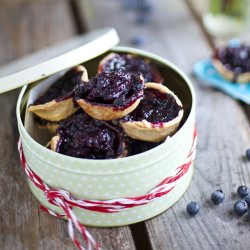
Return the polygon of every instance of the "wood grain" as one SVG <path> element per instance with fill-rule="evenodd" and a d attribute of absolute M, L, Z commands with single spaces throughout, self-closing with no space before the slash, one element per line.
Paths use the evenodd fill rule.
<path fill-rule="evenodd" d="M 0 95 L 0 102 L 2 110 L 1 115 L 1 124 L 0 128 L 1 148 L 0 153 L 1 157 L 0 176 L 0 197 L 2 197 L 0 204 L 1 211 L 0 220 L 0 249 L 55 249 L 56 246 L 63 250 L 73 246 L 66 235 L 64 223 L 48 216 L 38 210 L 38 204 L 30 192 L 26 183 L 25 177 L 21 169 L 17 152 L 16 145 L 18 135 L 15 114 L 15 105 L 19 90 Z M 67 38 L 74 34 L 74 26 L 68 11 L 67 4 L 63 3 L 52 4 L 49 9 L 45 3 L 38 6 L 34 4 L 26 5 L 13 5 L 0 9 L 0 63 L 2 64 L 28 53 Z M 44 13 L 42 18 L 40 13 Z M 61 14 L 65 18 L 60 18 Z"/>
<path fill-rule="evenodd" d="M 0 8 L 0 41 L 1 47 L 0 54 L 0 64 L 6 63 L 11 60 L 31 52 L 51 45 L 57 42 L 59 42 L 68 38 L 75 34 L 75 27 L 67 2 L 57 3 L 52 1 L 50 5 L 41 3 L 37 4 L 24 4 L 5 6 L 4 8 Z"/>
<path fill-rule="evenodd" d="M 66 222 L 52 217 L 39 210 L 39 205 L 29 190 L 26 180 L 21 168 L 19 161 L 16 144 L 18 136 L 15 112 L 16 102 L 19 90 L 15 90 L 0 96 L 1 113 L 0 140 L 0 198 L 0 249 L 5 250 L 14 249 L 19 250 L 47 249 L 75 249 L 68 235 Z M 36 50 L 62 41 L 74 35 L 77 31 L 74 18 L 68 1 L 28 1 L 14 0 L 5 5 L 1 1 L 0 16 L 0 65 L 9 61 Z M 103 249 L 134 249 L 134 242 L 129 227 L 123 227 L 115 229 L 90 229 L 92 234 L 103 247 Z"/>
<path fill-rule="evenodd" d="M 250 243 L 249 236 L 249 222 L 244 218 L 237 218 L 232 212 L 234 201 L 238 198 L 234 195 L 238 185 L 245 184 L 250 185 L 250 163 L 245 160 L 244 156 L 246 148 L 250 145 L 249 121 L 240 104 L 231 98 L 216 90 L 196 82 L 191 73 L 193 64 L 198 60 L 209 56 L 211 52 L 208 42 L 197 23 L 186 6 L 182 1 L 159 0 L 154 3 L 155 10 L 150 23 L 146 26 L 135 26 L 135 12 L 121 11 L 120 2 L 113 0 L 102 2 L 96 0 L 88 1 L 81 1 L 84 10 L 88 9 L 88 13 L 84 13 L 89 28 L 93 29 L 103 26 L 116 26 L 121 39 L 121 44 L 129 45 L 134 35 L 139 33 L 147 38 L 142 48 L 159 54 L 175 63 L 191 77 L 195 87 L 197 98 L 197 124 L 199 131 L 199 137 L 197 157 L 195 163 L 195 171 L 192 183 L 183 197 L 169 210 L 157 217 L 145 222 L 151 249 L 247 249 Z M 226 195 L 225 202 L 219 206 L 212 205 L 209 199 L 212 191 L 221 187 Z M 185 211 L 186 204 L 193 200 L 199 202 L 202 208 L 200 213 L 194 218 L 188 217 Z M 117 11 L 109 11 L 113 8 Z M 136 237 L 140 237 L 138 232 Z"/>

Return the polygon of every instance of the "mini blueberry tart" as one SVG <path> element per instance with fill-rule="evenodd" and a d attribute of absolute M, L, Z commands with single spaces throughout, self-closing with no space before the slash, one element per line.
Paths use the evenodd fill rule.
<path fill-rule="evenodd" d="M 84 111 L 92 117 L 99 120 L 112 120 L 120 118 L 126 115 L 134 110 L 138 105 L 140 101 L 143 96 L 144 82 L 141 74 L 137 73 L 131 73 L 120 70 L 115 71 L 105 71 L 98 74 L 87 82 L 83 82 L 75 87 L 75 100 Z"/>
<path fill-rule="evenodd" d="M 144 79 L 145 83 L 150 82 L 162 83 L 163 79 L 160 74 L 158 70 L 147 60 L 140 58 L 134 56 L 129 54 L 122 54 L 112 53 L 103 58 L 99 64 L 98 71 L 99 73 L 105 71 L 113 71 L 119 69 L 126 70 L 126 71 L 134 73 L 139 72 L 141 73 Z"/>
<path fill-rule="evenodd" d="M 166 87 L 160 84 L 154 83 L 146 83 L 146 88 L 144 91 L 144 97 L 141 101 L 137 108 L 131 113 L 121 119 L 120 124 L 128 136 L 134 139 L 145 141 L 154 142 L 158 142 L 163 141 L 166 137 L 174 134 L 178 127 L 183 116 L 183 107 L 181 102 L 175 94 Z"/>
<path fill-rule="evenodd" d="M 79 107 L 75 104 L 73 99 L 74 95 L 74 89 L 75 85 L 80 83 L 82 81 L 88 81 L 88 76 L 87 71 L 84 66 L 78 65 L 64 74 L 65 75 L 58 80 L 41 96 L 31 105 L 29 107 L 29 111 L 46 120 L 53 121 L 59 121 L 69 116 L 75 112 Z"/>
<path fill-rule="evenodd" d="M 57 130 L 57 135 L 52 138 L 50 146 L 52 150 L 62 154 L 70 156 L 79 158 L 96 159 L 111 159 L 124 157 L 127 155 L 127 151 L 123 133 L 120 127 L 114 125 L 108 122 L 101 121 L 93 119 L 85 113 L 77 113 L 79 114 L 74 114 L 61 122 Z"/>
<path fill-rule="evenodd" d="M 226 79 L 233 82 L 245 83 L 250 82 L 250 46 L 244 45 L 246 44 L 242 44 L 236 47 L 227 46 L 222 48 L 216 49 L 212 57 L 212 59 L 214 66 L 221 75 Z"/>

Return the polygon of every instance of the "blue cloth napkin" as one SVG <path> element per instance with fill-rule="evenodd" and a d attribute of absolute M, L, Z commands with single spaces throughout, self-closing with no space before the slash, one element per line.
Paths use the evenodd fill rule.
<path fill-rule="evenodd" d="M 198 62 L 194 65 L 193 71 L 195 76 L 199 79 L 200 79 L 202 83 L 215 87 L 223 91 L 228 94 L 234 98 L 242 101 L 250 105 L 250 83 L 243 83 L 245 84 L 238 83 L 234 83 L 224 79 L 217 71 L 214 67 L 210 59 L 206 59 Z"/>

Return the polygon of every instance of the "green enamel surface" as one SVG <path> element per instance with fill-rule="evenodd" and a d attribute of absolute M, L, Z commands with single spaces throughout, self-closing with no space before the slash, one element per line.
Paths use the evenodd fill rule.
<path fill-rule="evenodd" d="M 191 180 L 193 171 L 193 166 L 191 166 L 187 174 L 180 179 L 175 187 L 171 192 L 164 196 L 146 205 L 139 206 L 132 208 L 126 209 L 120 212 L 114 213 L 106 213 L 94 212 L 83 209 L 75 208 L 74 207 L 73 211 L 82 224 L 91 226 L 104 227 L 121 226 L 131 224 L 151 218 L 163 212 L 174 204 L 183 194 L 186 190 Z M 53 210 L 57 212 L 62 213 L 63 211 L 57 207 L 49 204 L 44 197 L 43 193 L 39 190 L 30 182 L 29 183 L 31 190 L 40 203 Z"/>

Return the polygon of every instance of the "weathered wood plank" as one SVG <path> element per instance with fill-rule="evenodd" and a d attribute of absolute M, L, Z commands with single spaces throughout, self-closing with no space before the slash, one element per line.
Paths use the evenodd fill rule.
<path fill-rule="evenodd" d="M 38 204 L 30 192 L 26 183 L 25 177 L 21 170 L 16 145 L 18 135 L 15 114 L 16 101 L 19 90 L 0 95 L 0 101 L 2 110 L 1 115 L 0 137 L 2 146 L 0 152 L 1 157 L 0 176 L 0 196 L 2 197 L 0 205 L 1 210 L 0 221 L 0 249 L 68 249 L 73 246 L 66 236 L 65 227 L 64 223 L 48 216 L 38 210 Z M 0 10 L 0 63 L 2 64 L 28 53 L 72 36 L 74 33 L 74 27 L 66 2 L 59 3 L 51 3 L 49 8 L 47 4 L 11 5 L 6 6 Z"/>
<path fill-rule="evenodd" d="M 17 152 L 16 144 L 18 136 L 15 112 L 16 102 L 19 90 L 17 90 L 1 95 L 0 96 L 1 114 L 0 139 L 1 143 L 0 152 L 0 208 L 1 212 L 0 217 L 0 249 L 15 249 L 19 250 L 28 249 L 75 249 L 68 235 L 66 222 L 52 217 L 43 212 L 38 209 L 38 203 L 30 192 L 25 180 L 25 176 L 21 169 Z M 75 21 L 68 1 L 29 1 L 14 0 L 7 3 L 1 2 L 0 15 L 0 65 L 28 53 L 64 40 L 72 36 L 76 33 Z M 129 227 L 122 227 L 118 229 L 90 229 L 93 235 L 104 248 L 103 249 L 121 249 L 134 249 L 134 244 Z"/>
<path fill-rule="evenodd" d="M 28 4 L 8 5 L 0 9 L 0 42 L 1 46 L 0 55 L 0 64 L 2 64 L 28 53 L 51 45 L 71 37 L 76 31 L 69 7 L 67 2 L 61 0 L 61 3 L 52 1 L 48 6 L 48 3 Z"/>
<path fill-rule="evenodd" d="M 146 222 L 146 226 L 151 244 L 152 249 L 246 249 L 250 242 L 248 235 L 250 223 L 241 218 L 237 218 L 232 213 L 234 199 L 232 194 L 240 184 L 250 184 L 250 163 L 242 159 L 246 149 L 250 145 L 249 122 L 240 105 L 231 98 L 220 92 L 211 88 L 200 85 L 192 77 L 197 95 L 197 124 L 199 131 L 199 137 L 198 150 L 193 181 L 182 199 L 170 209 L 161 215 Z M 143 34 L 147 39 L 145 45 L 141 48 L 160 54 L 175 63 L 191 77 L 192 65 L 199 59 L 209 56 L 211 51 L 197 24 L 182 1 L 159 0 L 154 3 L 155 10 L 153 18 L 149 25 L 144 27 L 134 26 L 135 17 L 133 12 L 122 12 L 120 8 L 120 2 L 115 0 L 105 1 L 89 1 L 85 0 L 80 2 L 85 10 L 84 14 L 89 28 L 93 29 L 103 26 L 115 26 L 120 34 L 122 44 L 129 44 L 131 37 L 138 33 Z M 226 201 L 218 207 L 213 206 L 209 200 L 211 192 L 218 188 L 222 188 L 226 194 Z M 187 216 L 185 210 L 186 204 L 192 200 L 199 201 L 202 207 L 200 214 L 193 218 Z"/>
<path fill-rule="evenodd" d="M 30 5 L 31 4 L 35 4 L 33 3 L 38 4 L 45 4 L 43 3 L 49 4 L 49 3 L 53 5 L 54 4 L 57 2 L 58 3 L 62 0 L 52 0 L 54 1 L 48 0 L 1 0 L 0 2 L 0 6 L 3 7 L 10 6 L 12 5 L 13 7 L 22 6 L 26 5 L 26 4 Z M 63 0 L 64 2 L 67 1 L 71 1 L 69 0 Z"/>

